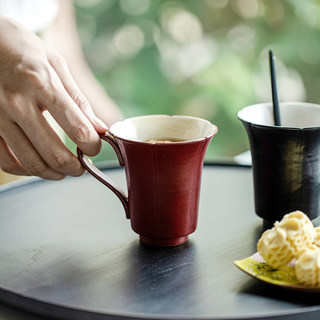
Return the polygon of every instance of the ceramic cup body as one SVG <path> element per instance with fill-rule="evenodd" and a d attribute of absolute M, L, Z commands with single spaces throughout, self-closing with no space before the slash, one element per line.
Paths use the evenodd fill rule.
<path fill-rule="evenodd" d="M 252 159 L 254 186 L 255 212 L 263 218 L 265 227 L 270 228 L 275 221 L 282 219 L 283 215 L 296 210 L 301 210 L 312 219 L 316 218 L 319 213 L 320 187 L 320 105 L 305 103 L 292 102 L 280 104 L 282 127 L 277 127 L 273 125 L 272 103 L 259 104 L 247 107 L 238 112 L 238 117 L 246 128 L 249 140 Z"/>
<path fill-rule="evenodd" d="M 139 235 L 142 242 L 149 245 L 164 246 L 178 245 L 187 241 L 188 235 L 195 231 L 197 223 L 201 177 L 205 153 L 212 138 L 217 132 L 217 127 L 205 120 L 193 117 L 179 116 L 154 115 L 131 118 L 116 123 L 110 128 L 109 133 L 101 137 L 112 145 L 116 152 L 120 162 L 125 168 L 128 191 L 127 197 L 119 188 L 92 169 L 80 154 L 79 158 L 88 171 L 115 192 L 124 205 L 127 216 L 131 221 L 132 229 Z"/>

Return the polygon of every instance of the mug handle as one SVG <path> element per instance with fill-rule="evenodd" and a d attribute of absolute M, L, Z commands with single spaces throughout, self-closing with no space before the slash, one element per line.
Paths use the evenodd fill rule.
<path fill-rule="evenodd" d="M 130 218 L 129 213 L 129 207 L 128 198 L 124 191 L 115 184 L 112 179 L 107 176 L 101 171 L 93 164 L 91 162 L 83 153 L 79 147 L 77 147 L 77 153 L 79 160 L 84 168 L 94 177 L 99 181 L 109 188 L 113 192 L 114 192 L 121 202 L 125 210 L 126 216 L 128 220 Z M 110 144 L 114 150 L 117 156 L 120 166 L 124 166 L 123 158 L 118 144 L 113 136 L 108 132 L 99 135 L 102 140 L 104 140 Z"/>

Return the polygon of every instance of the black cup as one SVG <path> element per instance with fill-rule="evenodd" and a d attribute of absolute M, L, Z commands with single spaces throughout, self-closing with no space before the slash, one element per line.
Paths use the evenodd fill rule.
<path fill-rule="evenodd" d="M 280 108 L 282 127 L 273 126 L 272 103 L 252 105 L 239 111 L 238 117 L 245 126 L 249 138 L 251 151 L 254 186 L 255 212 L 263 219 L 264 227 L 271 228 L 275 221 L 280 221 L 285 214 L 297 210 L 304 212 L 310 219 L 314 219 L 319 215 L 320 185 L 320 105 L 305 103 L 281 103 Z"/>

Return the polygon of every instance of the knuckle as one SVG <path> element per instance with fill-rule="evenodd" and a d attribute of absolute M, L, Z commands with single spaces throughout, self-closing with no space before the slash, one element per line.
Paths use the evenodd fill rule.
<path fill-rule="evenodd" d="M 90 118 L 93 114 L 92 108 L 89 102 L 85 96 L 81 91 L 75 90 L 77 92 L 72 92 L 71 95 L 72 98 L 76 104 L 82 112 L 86 117 Z"/>
<path fill-rule="evenodd" d="M 81 109 L 85 111 L 88 110 L 88 111 L 91 110 L 89 103 L 85 97 L 81 92 L 79 92 L 74 96 L 74 100 L 75 102 L 79 107 Z"/>
<path fill-rule="evenodd" d="M 12 114 L 18 116 L 19 118 L 23 117 L 22 118 L 26 117 L 26 113 L 25 107 L 20 95 L 16 94 L 7 93 L 6 100 L 7 105 L 10 107 L 10 114 Z"/>
<path fill-rule="evenodd" d="M 41 88 L 45 86 L 45 82 L 46 74 L 48 73 L 48 69 L 43 63 L 39 62 L 29 62 L 28 64 L 19 66 L 18 71 L 21 75 L 24 80 L 28 83 L 34 87 L 39 88 Z"/>
<path fill-rule="evenodd" d="M 52 64 L 59 65 L 65 67 L 67 66 L 67 63 L 64 57 L 59 53 L 55 51 L 51 51 L 50 54 L 50 61 Z"/>
<path fill-rule="evenodd" d="M 52 104 L 55 104 L 57 99 L 55 92 L 57 91 L 56 88 L 57 86 L 54 75 L 50 69 L 49 66 L 42 62 L 35 62 L 23 68 L 21 67 L 19 72 L 24 80 L 24 83 L 28 84 L 27 88 L 32 90 L 32 91 L 37 93 L 42 92 L 43 95 L 45 95 L 47 101 Z"/>
<path fill-rule="evenodd" d="M 70 157 L 69 157 L 65 155 L 58 155 L 54 154 L 53 156 L 52 154 L 48 161 L 48 165 L 53 169 L 60 172 L 61 171 L 65 168 L 68 167 L 71 160 Z"/>
<path fill-rule="evenodd" d="M 71 129 L 71 133 L 72 135 L 70 136 L 75 143 L 79 146 L 86 155 L 90 156 L 94 156 L 98 154 L 101 148 L 101 141 L 98 135 L 93 128 L 91 130 L 88 126 L 82 125 L 78 125 L 80 126 L 75 126 Z"/>
<path fill-rule="evenodd" d="M 66 175 L 75 176 L 81 176 L 85 171 L 78 160 L 72 155 L 67 154 L 59 155 L 54 154 L 50 156 L 50 158 L 47 162 L 50 168 L 56 171 Z"/>
<path fill-rule="evenodd" d="M 25 103 L 25 99 L 22 95 L 16 94 L 8 94 L 7 96 L 6 103 L 8 107 L 4 112 L 4 116 L 21 126 L 23 125 L 26 126 L 32 126 L 34 109 L 33 108 L 33 107 Z"/>
<path fill-rule="evenodd" d="M 92 131 L 89 127 L 82 124 L 76 124 L 78 125 L 74 125 L 71 129 L 71 133 L 75 138 L 77 142 L 81 144 L 90 142 L 90 141 L 92 138 Z"/>
<path fill-rule="evenodd" d="M 41 161 L 33 161 L 35 162 L 31 162 L 25 165 L 25 168 L 28 174 L 34 176 L 41 176 L 39 177 L 45 176 L 45 174 L 47 170 L 47 166 Z"/>
<path fill-rule="evenodd" d="M 28 72 L 26 75 L 28 81 L 33 88 L 41 90 L 45 89 L 46 85 L 46 78 L 45 71 L 41 69 L 42 70 Z"/>
<path fill-rule="evenodd" d="M 43 89 L 43 93 L 45 96 L 47 103 L 52 106 L 56 106 L 58 101 L 58 98 L 56 94 L 57 90 L 54 89 L 54 86 L 48 86 L 44 88 Z"/>

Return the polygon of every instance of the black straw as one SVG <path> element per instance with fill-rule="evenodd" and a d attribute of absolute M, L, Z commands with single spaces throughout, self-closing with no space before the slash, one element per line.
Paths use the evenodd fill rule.
<path fill-rule="evenodd" d="M 274 60 L 275 60 L 272 50 L 269 50 L 269 58 L 270 72 L 271 78 L 272 94 L 273 106 L 274 122 L 275 126 L 281 126 L 280 112 L 278 96 L 276 78 L 276 71 L 275 64 Z"/>

